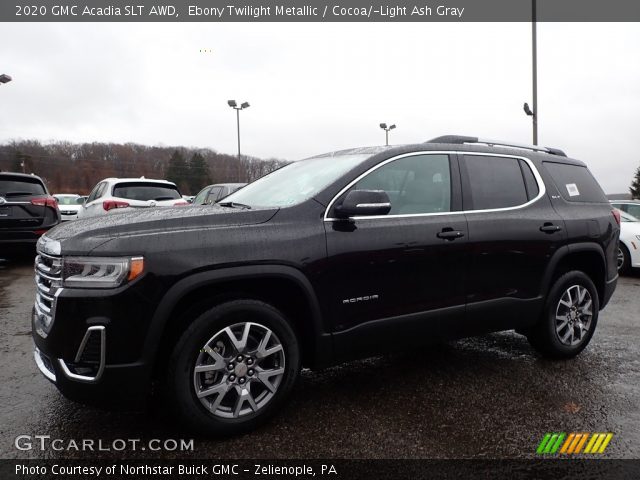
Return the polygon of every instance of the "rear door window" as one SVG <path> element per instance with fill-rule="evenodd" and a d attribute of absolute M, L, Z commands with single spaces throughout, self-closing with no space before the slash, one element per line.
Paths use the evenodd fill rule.
<path fill-rule="evenodd" d="M 222 187 L 214 187 L 210 190 L 206 203 L 208 204 L 212 204 L 216 202 L 220 197 L 220 192 L 222 191 Z"/>
<path fill-rule="evenodd" d="M 135 200 L 144 201 L 154 200 L 159 201 L 177 199 L 181 198 L 179 191 L 175 186 L 162 183 L 140 182 L 125 182 L 116 184 L 113 190 L 113 197 Z"/>
<path fill-rule="evenodd" d="M 528 195 L 528 189 L 525 183 L 525 176 L 519 159 L 507 157 L 472 155 L 464 155 L 469 184 L 469 192 L 473 210 L 481 210 L 507 208 L 526 204 L 530 198 L 537 196 L 537 184 L 534 178 L 529 180 L 531 191 Z M 533 175 L 526 162 L 522 162 L 529 171 L 532 177 Z"/>
<path fill-rule="evenodd" d="M 552 162 L 544 162 L 544 166 L 551 175 L 561 195 L 566 201 L 575 202 L 588 202 L 607 203 L 608 201 L 603 191 L 589 170 L 584 166 L 564 164 Z"/>

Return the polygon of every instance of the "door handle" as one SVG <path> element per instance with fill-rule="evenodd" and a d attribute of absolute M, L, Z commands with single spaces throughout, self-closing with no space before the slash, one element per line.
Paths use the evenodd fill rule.
<path fill-rule="evenodd" d="M 555 225 L 551 223 L 545 223 L 544 225 L 540 227 L 540 231 L 542 232 L 549 233 L 553 233 L 558 232 L 562 230 L 562 227 Z"/>
<path fill-rule="evenodd" d="M 437 233 L 437 237 L 443 239 L 451 241 L 455 240 L 455 239 L 463 237 L 465 235 L 463 232 L 459 231 L 455 231 L 452 229 L 443 229 L 441 232 Z"/>

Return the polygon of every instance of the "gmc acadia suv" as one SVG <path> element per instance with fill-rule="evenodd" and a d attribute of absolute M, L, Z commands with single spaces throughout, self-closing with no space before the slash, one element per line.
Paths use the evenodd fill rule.
<path fill-rule="evenodd" d="M 211 434 L 233 434 L 253 428 L 280 409 L 302 367 L 318 368 L 391 350 L 402 350 L 440 340 L 512 329 L 526 336 L 534 348 L 549 358 L 572 358 L 584 349 L 593 335 L 600 311 L 607 304 L 616 286 L 619 219 L 585 164 L 555 149 L 501 144 L 472 137 L 446 136 L 418 145 L 351 149 L 294 162 L 244 187 L 213 207 L 150 209 L 73 222 L 53 229 L 39 241 L 36 262 L 37 293 L 32 322 L 36 364 L 64 395 L 82 402 L 139 404 L 152 395 L 162 394 L 186 426 Z"/>

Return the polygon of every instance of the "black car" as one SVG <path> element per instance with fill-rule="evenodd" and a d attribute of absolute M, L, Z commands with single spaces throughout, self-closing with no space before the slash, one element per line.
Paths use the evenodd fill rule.
<path fill-rule="evenodd" d="M 19 173 L 0 172 L 0 254 L 11 254 L 21 252 L 33 252 L 37 241 L 41 235 L 60 222 L 60 215 L 57 204 L 54 198 L 50 196 L 44 183 L 38 176 Z"/>
<path fill-rule="evenodd" d="M 215 184 L 204 187 L 194 198 L 192 202 L 193 205 L 198 205 L 213 204 L 225 197 L 245 186 L 247 183 L 225 183 L 223 184 Z"/>
<path fill-rule="evenodd" d="M 302 366 L 316 369 L 347 360 L 482 333 L 513 329 L 524 335 L 538 352 L 551 358 L 573 358 L 587 346 L 595 330 L 599 311 L 605 307 L 616 286 L 619 219 L 585 164 L 556 149 L 518 146 L 511 148 L 470 137 L 447 136 L 416 145 L 351 149 L 295 162 L 253 182 L 213 207 L 171 208 L 80 221 L 56 228 L 39 241 L 37 264 L 38 291 L 33 316 L 34 356 L 42 372 L 69 398 L 92 403 L 124 402 L 129 407 L 154 395 L 165 395 L 180 419 L 191 428 L 213 434 L 237 433 L 252 428 L 276 412 L 291 390 Z"/>

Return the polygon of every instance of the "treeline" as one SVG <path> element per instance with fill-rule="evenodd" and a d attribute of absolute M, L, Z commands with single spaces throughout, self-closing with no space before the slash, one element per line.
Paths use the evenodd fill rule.
<path fill-rule="evenodd" d="M 122 144 L 106 143 L 79 143 L 63 142 L 43 143 L 33 140 L 22 140 L 0 145 L 0 171 L 33 173 L 43 178 L 50 192 L 87 194 L 101 180 L 108 177 L 141 177 L 172 180 L 178 185 L 182 193 L 195 195 L 201 188 L 211 183 L 250 182 L 287 163 L 283 160 L 273 159 L 264 160 L 244 155 L 239 163 L 237 156 L 222 154 L 210 149 L 202 149 L 179 147 L 149 146 L 131 143 Z"/>

